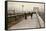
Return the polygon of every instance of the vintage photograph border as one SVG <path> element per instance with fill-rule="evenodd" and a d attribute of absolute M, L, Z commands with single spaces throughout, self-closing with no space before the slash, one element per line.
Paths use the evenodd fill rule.
<path fill-rule="evenodd" d="M 8 23 L 7 25 L 8 21 L 8 16 L 7 18 L 8 14 L 7 12 L 8 6 L 7 8 L 8 2 L 20 2 L 29 3 L 33 3 L 44 4 L 44 11 L 45 11 L 45 3 L 43 2 L 35 2 L 23 1 L 5 1 L 5 30 L 8 30 Z M 17 29 L 10 29 L 13 30 L 21 30 L 32 29 L 40 29 L 45 28 L 45 24 L 44 24 L 44 27 L 36 28 L 29 28 Z M 45 16 L 44 15 L 44 17 L 45 17 Z M 44 22 L 45 23 L 45 20 Z M 44 13 L 45 13 L 45 12 L 44 12 Z"/>

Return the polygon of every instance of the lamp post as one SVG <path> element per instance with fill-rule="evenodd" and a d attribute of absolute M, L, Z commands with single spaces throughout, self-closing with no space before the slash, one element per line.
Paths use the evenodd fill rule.
<path fill-rule="evenodd" d="M 25 19 L 27 19 L 27 16 L 25 11 L 24 15 L 25 13 Z M 22 13 L 23 11 L 24 5 L 22 5 Z"/>
<path fill-rule="evenodd" d="M 24 5 L 22 5 L 22 13 L 23 11 Z"/>

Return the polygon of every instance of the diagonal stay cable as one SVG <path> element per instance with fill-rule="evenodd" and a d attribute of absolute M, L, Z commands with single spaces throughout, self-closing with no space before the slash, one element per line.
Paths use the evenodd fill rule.
<path fill-rule="evenodd" d="M 41 27 L 39 19 L 37 13 L 38 15 L 37 11 L 36 14 L 38 21 L 40 27 Z"/>

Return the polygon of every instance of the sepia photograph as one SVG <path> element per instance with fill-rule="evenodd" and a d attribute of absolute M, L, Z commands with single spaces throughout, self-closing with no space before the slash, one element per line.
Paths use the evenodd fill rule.
<path fill-rule="evenodd" d="M 16 29 L 14 30 L 19 29 L 38 29 L 45 28 L 45 8 L 44 10 L 45 7 L 43 2 L 32 2 L 20 1 L 15 1 L 11 2 L 13 1 L 8 1 L 7 4 L 7 14 L 6 12 L 7 16 L 5 17 L 7 17 L 6 22 L 5 24 L 7 25 L 5 25 L 8 30 L 9 30 Z"/>

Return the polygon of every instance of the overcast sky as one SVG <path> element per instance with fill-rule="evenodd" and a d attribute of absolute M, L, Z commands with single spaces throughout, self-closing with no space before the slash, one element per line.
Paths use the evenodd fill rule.
<path fill-rule="evenodd" d="M 42 12 L 40 11 L 44 12 L 44 4 L 40 4 L 34 3 L 28 3 L 16 2 L 8 2 L 8 10 L 14 10 L 18 13 L 24 11 L 22 12 L 27 12 L 31 11 L 29 12 L 33 11 L 34 6 L 35 7 L 38 7 L 40 12 Z M 22 5 L 24 5 L 23 10 L 22 9 Z"/>

